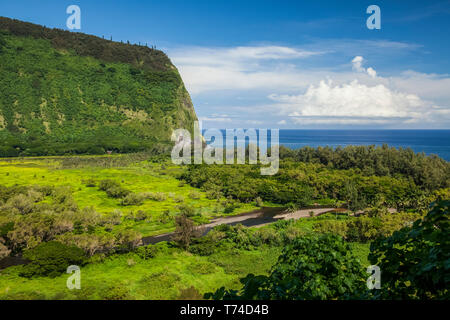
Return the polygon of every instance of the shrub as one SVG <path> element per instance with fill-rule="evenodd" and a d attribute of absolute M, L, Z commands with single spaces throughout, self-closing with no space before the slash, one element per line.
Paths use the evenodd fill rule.
<path fill-rule="evenodd" d="M 59 186 L 53 190 L 52 195 L 53 201 L 57 204 L 67 204 L 73 202 L 72 191 L 70 186 Z"/>
<path fill-rule="evenodd" d="M 147 260 L 153 258 L 157 255 L 159 251 L 159 247 L 158 247 L 154 245 L 149 245 L 145 246 L 142 246 L 135 249 L 135 253 L 142 259 Z"/>
<path fill-rule="evenodd" d="M 129 290 L 125 284 L 119 283 L 105 288 L 101 291 L 100 295 L 103 300 L 128 300 L 132 299 L 132 297 Z"/>
<path fill-rule="evenodd" d="M 171 219 L 171 214 L 169 210 L 166 210 L 159 216 L 158 220 L 159 222 L 164 224 L 169 222 Z"/>
<path fill-rule="evenodd" d="M 52 241 L 39 244 L 34 248 L 24 252 L 23 256 L 32 262 L 27 265 L 25 265 L 19 275 L 29 278 L 35 276 L 46 276 L 55 277 L 66 271 L 68 266 L 72 265 L 83 266 L 86 262 L 86 257 L 83 250 L 75 246 L 68 246 L 56 241 Z"/>
<path fill-rule="evenodd" d="M 126 206 L 141 205 L 144 201 L 146 198 L 147 197 L 143 194 L 139 193 L 128 193 L 121 201 L 121 205 Z"/>
<path fill-rule="evenodd" d="M 279 233 L 273 228 L 271 228 L 263 227 L 258 229 L 254 231 L 254 236 L 258 238 L 261 244 L 266 244 L 274 246 L 277 246 L 282 244 L 282 240 Z"/>
<path fill-rule="evenodd" d="M 257 207 L 262 207 L 264 205 L 263 200 L 259 197 L 258 197 L 255 199 L 255 203 Z"/>
<path fill-rule="evenodd" d="M 85 251 L 89 257 L 93 256 L 96 252 L 107 252 L 111 250 L 115 245 L 115 238 L 110 234 L 73 234 L 65 234 L 58 237 L 57 240 L 62 243 L 66 245 L 70 245 L 74 244 L 78 247 Z"/>
<path fill-rule="evenodd" d="M 159 201 L 161 202 L 166 200 L 167 199 L 167 195 L 166 194 L 162 192 L 158 192 L 154 193 L 153 192 L 149 192 L 144 194 L 146 198 L 148 198 L 154 201 Z"/>
<path fill-rule="evenodd" d="M 194 207 L 187 204 L 181 204 L 177 206 L 177 208 L 179 211 L 181 215 L 185 215 L 187 217 L 191 217 L 195 215 L 195 209 Z"/>
<path fill-rule="evenodd" d="M 185 202 L 184 201 L 184 197 L 180 195 L 177 195 L 173 196 L 173 198 L 174 202 L 179 203 Z"/>
<path fill-rule="evenodd" d="M 120 186 L 116 187 L 112 187 L 106 190 L 108 197 L 115 198 L 123 198 L 130 194 L 130 191 Z"/>
<path fill-rule="evenodd" d="M 120 187 L 120 184 L 113 180 L 107 179 L 105 180 L 101 180 L 99 184 L 99 189 L 103 191 L 106 191 L 111 188 L 116 187 Z"/>
<path fill-rule="evenodd" d="M 450 201 L 446 200 L 435 204 L 430 212 L 422 219 L 415 221 L 412 227 L 407 227 L 395 232 L 389 238 L 380 238 L 371 244 L 369 259 L 372 264 L 379 266 L 382 271 L 381 276 L 381 282 L 382 290 L 377 290 L 375 297 L 386 299 L 441 299 L 448 300 L 450 296 L 449 290 L 450 286 L 449 272 L 450 250 L 450 235 L 449 230 L 450 226 L 449 213 Z"/>
<path fill-rule="evenodd" d="M 141 210 L 140 210 L 135 214 L 134 219 L 136 221 L 142 221 L 147 219 L 148 215 L 147 213 Z"/>
<path fill-rule="evenodd" d="M 302 300 L 346 298 L 366 286 L 366 275 L 359 261 L 351 253 L 350 246 L 340 237 L 335 235 L 327 234 L 318 237 L 314 235 L 297 238 L 289 245 L 283 251 L 277 262 L 274 266 L 269 276 L 250 274 L 240 280 L 244 287 L 239 293 L 232 290 L 227 290 L 223 287 L 213 293 L 206 294 L 204 298 L 224 299 Z"/>
<path fill-rule="evenodd" d="M 191 286 L 191 287 L 183 289 L 180 290 L 180 294 L 179 295 L 177 298 L 177 300 L 202 300 L 203 298 L 203 297 L 197 289 L 193 286 Z"/>
<path fill-rule="evenodd" d="M 379 236 L 379 231 L 382 225 L 380 218 L 357 217 L 359 218 L 352 219 L 347 222 L 348 231 L 347 232 L 347 240 L 351 241 L 360 242 L 366 242 L 374 239 Z"/>
<path fill-rule="evenodd" d="M 28 214 L 32 212 L 34 208 L 34 203 L 30 198 L 23 194 L 19 194 L 10 198 L 7 202 L 5 206 L 6 210 L 7 209 L 13 210 L 21 214 Z"/>
<path fill-rule="evenodd" d="M 204 256 L 209 256 L 213 254 L 216 250 L 217 246 L 216 245 L 216 241 L 212 238 L 209 235 L 207 236 L 196 239 L 193 240 L 191 245 L 189 248 L 189 252 L 190 252 L 197 255 Z"/>
<path fill-rule="evenodd" d="M 86 187 L 96 187 L 96 181 L 94 179 L 90 178 L 90 179 L 83 180 L 82 183 L 85 184 Z"/>
<path fill-rule="evenodd" d="M 122 250 L 127 251 L 131 251 L 135 249 L 136 247 L 142 243 L 142 235 L 138 232 L 134 230 L 124 230 L 119 232 L 116 236 L 116 244 L 118 244 Z"/>
<path fill-rule="evenodd" d="M 190 199 L 196 200 L 200 199 L 201 195 L 200 193 L 196 191 L 191 191 L 193 192 L 190 192 L 188 196 L 189 196 Z"/>
<path fill-rule="evenodd" d="M 0 260 L 4 258 L 8 257 L 11 252 L 12 251 L 8 249 L 8 247 L 3 244 L 3 241 L 1 237 L 0 238 Z"/>
<path fill-rule="evenodd" d="M 344 238 L 347 238 L 348 226 L 346 221 L 345 221 L 323 220 L 322 221 L 318 221 L 314 226 L 314 231 L 321 233 L 330 233 L 338 235 Z"/>

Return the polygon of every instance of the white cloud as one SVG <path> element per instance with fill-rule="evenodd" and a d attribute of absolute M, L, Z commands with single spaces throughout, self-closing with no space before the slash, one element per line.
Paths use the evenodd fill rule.
<path fill-rule="evenodd" d="M 369 73 L 367 74 L 373 78 L 375 78 L 377 74 L 375 70 L 372 68 L 370 67 L 366 69 L 366 72 Z"/>
<path fill-rule="evenodd" d="M 232 122 L 232 120 L 231 118 L 223 117 L 198 117 L 199 121 L 217 122 Z"/>
<path fill-rule="evenodd" d="M 365 70 L 366 69 L 362 68 L 362 64 L 363 60 L 364 60 L 362 56 L 357 56 L 352 60 L 353 68 L 354 70 L 358 72 L 364 72 Z"/>
<path fill-rule="evenodd" d="M 297 123 L 330 123 L 334 122 L 339 123 L 386 123 L 418 119 L 422 119 L 431 112 L 430 108 L 436 108 L 416 95 L 394 91 L 381 84 L 370 86 L 361 83 L 356 80 L 340 85 L 335 84 L 330 79 L 327 83 L 322 80 L 318 86 L 311 85 L 304 94 L 294 95 L 281 95 L 273 94 L 268 97 L 278 103 L 276 107 L 281 109 L 281 113 L 294 117 Z"/>
<path fill-rule="evenodd" d="M 295 59 L 302 59 L 322 54 L 322 51 L 312 51 L 280 46 L 250 46 L 248 47 L 220 48 L 207 48 L 195 47 L 173 50 L 170 55 L 180 72 L 189 91 L 194 95 L 209 91 L 224 90 L 243 90 L 267 88 L 292 87 L 293 83 L 298 84 L 298 75 L 293 67 L 285 62 Z"/>
<path fill-rule="evenodd" d="M 259 125 L 264 124 L 264 121 L 256 120 L 246 120 L 245 123 L 253 125 Z"/>
<path fill-rule="evenodd" d="M 366 69 L 362 67 L 364 60 L 365 59 L 361 56 L 356 56 L 352 61 L 352 66 L 354 71 L 362 73 L 367 73 L 370 77 L 375 78 L 377 74 L 375 70 L 374 69 L 370 67 Z"/>
<path fill-rule="evenodd" d="M 450 121 L 450 77 L 446 74 L 429 74 L 407 71 L 388 77 L 378 74 L 374 67 L 365 67 L 366 61 L 363 56 L 374 51 L 379 54 L 386 52 L 397 57 L 403 51 L 417 50 L 419 46 L 399 42 L 354 40 L 356 41 L 340 41 L 329 46 L 311 46 L 300 48 L 280 46 L 254 46 L 227 48 L 210 48 L 194 47 L 169 50 L 170 56 L 177 66 L 189 91 L 193 95 L 194 103 L 199 96 L 205 102 L 197 110 L 200 119 L 225 125 L 242 126 L 262 123 L 284 125 L 288 123 L 333 125 L 338 124 L 361 125 L 365 124 L 421 127 L 425 122 L 432 126 L 446 127 Z M 321 57 L 332 51 L 343 53 L 351 64 L 340 62 L 331 66 L 311 67 L 309 58 Z M 359 53 L 356 57 L 345 50 Z M 291 121 L 286 121 L 286 116 L 290 116 Z M 211 115 L 211 110 L 218 112 Z"/>

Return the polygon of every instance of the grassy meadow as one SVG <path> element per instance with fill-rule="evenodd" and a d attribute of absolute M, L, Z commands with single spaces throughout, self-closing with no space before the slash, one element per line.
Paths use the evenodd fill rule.
<path fill-rule="evenodd" d="M 91 159 L 93 163 L 76 165 L 72 164 L 65 165 L 62 157 L 25 158 L 21 159 L 0 159 L 0 184 L 8 187 L 16 185 L 23 186 L 37 185 L 44 186 L 69 186 L 75 201 L 80 208 L 91 207 L 103 215 L 107 215 L 115 210 L 120 210 L 124 217 L 140 210 L 148 214 L 149 219 L 137 222 L 125 219 L 117 228 L 131 228 L 139 232 L 144 236 L 150 236 L 174 231 L 174 224 L 172 220 L 165 223 L 158 218 L 165 212 L 175 213 L 177 205 L 184 203 L 195 208 L 198 214 L 193 218 L 199 223 L 207 223 L 211 218 L 226 215 L 243 213 L 257 209 L 256 205 L 243 203 L 231 213 L 224 213 L 217 200 L 207 199 L 205 192 L 179 181 L 176 176 L 182 172 L 182 167 L 172 165 L 169 161 L 162 164 L 147 161 L 129 162 L 121 166 L 105 167 L 111 164 L 101 162 L 102 159 L 125 157 L 123 155 L 107 156 L 96 156 L 76 157 L 82 159 Z M 125 188 L 134 193 L 147 192 L 163 193 L 163 200 L 147 200 L 141 205 L 122 206 L 118 199 L 108 197 L 106 193 L 89 184 L 89 182 L 97 182 L 106 179 L 117 181 Z"/>

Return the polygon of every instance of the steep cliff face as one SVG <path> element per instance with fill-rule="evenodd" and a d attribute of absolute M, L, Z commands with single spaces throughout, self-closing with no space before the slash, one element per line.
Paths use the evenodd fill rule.
<path fill-rule="evenodd" d="M 71 153 L 83 153 L 100 154 L 108 150 L 123 152 L 140 151 L 169 143 L 172 131 L 178 128 L 193 129 L 193 123 L 197 118 L 190 97 L 176 68 L 162 51 L 142 46 L 119 43 L 84 34 L 65 31 L 0 17 L 0 156 L 37 155 L 57 155 Z"/>

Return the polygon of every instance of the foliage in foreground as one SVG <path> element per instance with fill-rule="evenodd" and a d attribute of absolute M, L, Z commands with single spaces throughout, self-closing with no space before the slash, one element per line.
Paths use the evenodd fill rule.
<path fill-rule="evenodd" d="M 349 253 L 350 249 L 347 243 L 339 235 L 325 234 L 321 236 L 311 235 L 295 239 L 284 251 L 268 276 L 256 276 L 250 274 L 240 280 L 243 285 L 241 291 L 227 290 L 223 287 L 212 293 L 207 293 L 204 298 L 223 299 L 277 299 L 281 300 L 326 299 L 449 299 L 450 270 L 450 254 L 449 211 L 450 201 L 446 200 L 435 204 L 431 211 L 422 219 L 417 220 L 412 226 L 403 228 L 388 237 L 380 238 L 372 243 L 369 259 L 372 264 L 381 267 L 381 290 L 367 290 L 365 280 L 367 276 L 358 260 Z"/>
<path fill-rule="evenodd" d="M 224 286 L 213 294 L 206 294 L 204 298 L 225 299 L 265 299 L 288 300 L 334 299 L 348 296 L 361 289 L 365 284 L 364 273 L 361 264 L 351 253 L 349 246 L 341 237 L 329 234 L 320 236 L 312 235 L 295 239 L 290 245 L 286 247 L 268 277 L 263 275 L 257 276 L 250 274 L 240 281 L 245 285 L 240 293 L 233 290 L 226 291 Z"/>
<path fill-rule="evenodd" d="M 369 258 L 370 262 L 379 266 L 382 271 L 382 288 L 376 296 L 380 298 L 395 299 L 450 299 L 450 254 L 449 211 L 450 201 L 442 201 L 434 206 L 432 210 L 422 219 L 416 221 L 413 226 L 404 228 L 387 238 L 379 239 L 372 243 Z"/>

